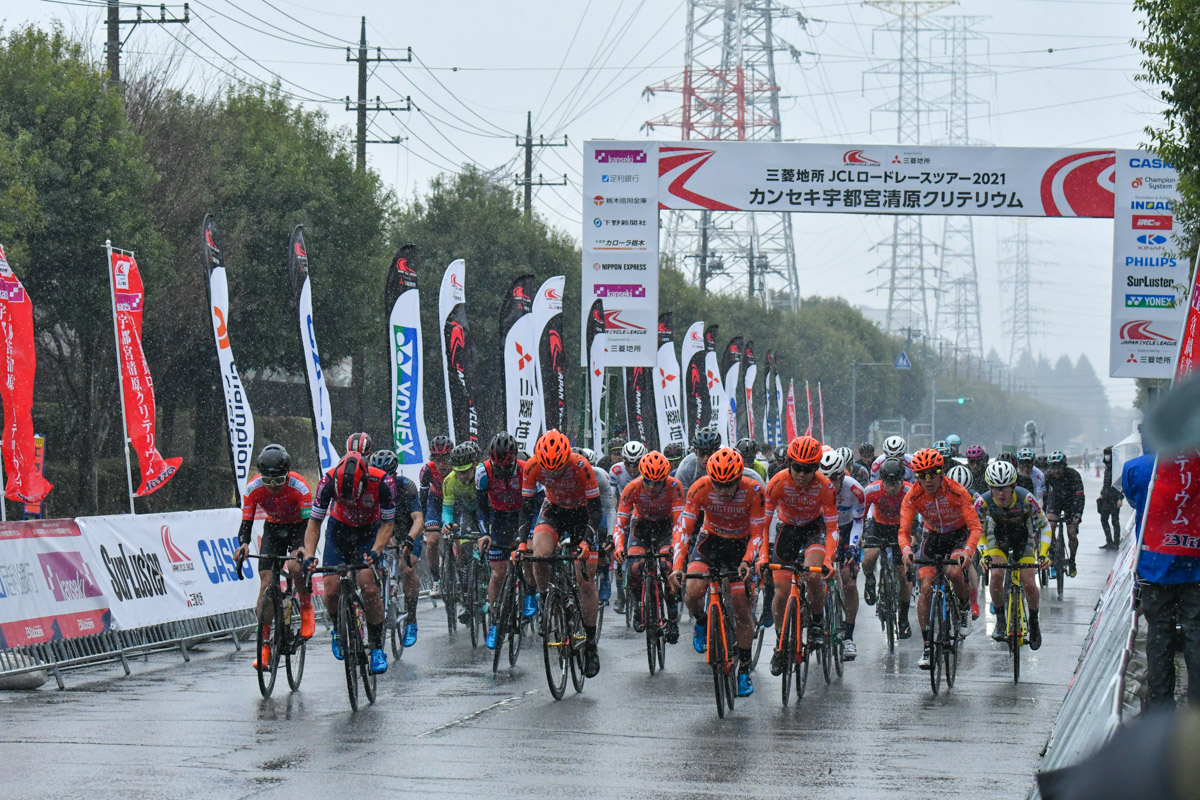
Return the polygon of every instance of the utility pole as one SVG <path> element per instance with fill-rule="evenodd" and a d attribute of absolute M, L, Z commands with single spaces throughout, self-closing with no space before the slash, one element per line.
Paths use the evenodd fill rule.
<path fill-rule="evenodd" d="M 120 54 L 123 43 L 121 39 L 121 25 L 130 25 L 134 27 L 140 24 L 185 24 L 190 21 L 188 3 L 183 4 L 184 15 L 182 18 L 172 17 L 168 18 L 165 4 L 160 6 L 160 17 L 156 19 L 149 17 L 143 17 L 143 6 L 136 5 L 136 18 L 124 20 L 120 19 L 120 0 L 107 0 L 106 26 L 107 30 L 106 51 L 106 60 L 110 83 L 120 84 Z"/>
<path fill-rule="evenodd" d="M 561 181 L 545 182 L 540 172 L 534 182 L 532 174 L 533 164 L 533 147 L 565 147 L 569 143 L 566 136 L 559 142 L 546 141 L 543 136 L 538 136 L 538 141 L 534 142 L 532 132 L 532 111 L 527 114 L 527 127 L 524 142 L 518 134 L 516 138 L 516 146 L 524 148 L 524 175 L 515 177 L 515 184 L 524 187 L 524 215 L 527 219 L 531 217 L 532 211 L 532 190 L 534 186 L 567 186 L 567 177 L 564 172 Z"/>
<path fill-rule="evenodd" d="M 368 140 L 367 135 L 367 111 L 378 112 L 411 111 L 411 98 L 406 97 L 404 107 L 394 107 L 384 106 L 377 95 L 373 108 L 368 106 L 367 89 L 368 78 L 367 69 L 368 63 L 407 63 L 412 61 L 411 47 L 407 49 L 406 58 L 387 58 L 382 56 L 382 49 L 377 47 L 375 57 L 368 56 L 366 37 L 366 23 L 364 15 L 361 19 L 360 41 L 356 57 L 352 55 L 351 48 L 347 47 L 346 62 L 357 62 L 358 72 L 358 85 L 357 102 L 354 107 L 357 115 L 356 158 L 356 169 L 363 172 L 366 167 L 366 144 L 398 144 L 403 140 L 398 136 L 388 139 Z M 352 110 L 350 98 L 346 97 L 346 111 Z"/>

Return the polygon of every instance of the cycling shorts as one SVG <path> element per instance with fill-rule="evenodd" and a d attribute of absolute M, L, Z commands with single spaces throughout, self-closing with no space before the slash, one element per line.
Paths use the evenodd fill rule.
<path fill-rule="evenodd" d="M 944 558 L 959 553 L 966 554 L 966 545 L 970 535 L 969 528 L 964 527 L 945 533 L 941 533 L 925 529 L 924 534 L 924 540 L 916 556 L 917 560 L 931 560 L 938 557 Z M 936 571 L 934 567 L 923 566 L 919 571 L 922 576 L 932 574 Z"/>
<path fill-rule="evenodd" d="M 745 555 L 747 540 L 743 538 L 720 537 L 702 530 L 693 548 L 689 562 L 694 563 L 698 562 L 715 571 L 732 571 L 739 567 Z M 689 571 L 697 571 L 689 567 Z"/>
<path fill-rule="evenodd" d="M 899 524 L 889 525 L 873 521 L 869 521 L 863 537 L 863 549 L 881 548 L 889 546 L 898 547 L 898 540 Z"/>
<path fill-rule="evenodd" d="M 427 498 L 424 517 L 425 522 L 424 526 L 426 530 L 437 529 L 441 529 L 441 523 L 443 503 L 443 498 L 430 492 Z"/>
<path fill-rule="evenodd" d="M 303 544 L 304 536 L 307 526 L 307 521 L 303 521 L 291 523 L 281 523 L 266 521 L 263 526 L 263 533 L 260 544 L 259 553 L 263 556 L 288 556 Z"/>
<path fill-rule="evenodd" d="M 1003 560 L 1007 562 L 1010 553 L 1022 553 L 1017 563 L 1028 564 L 1036 564 L 1036 550 L 1027 530 L 1022 527 L 1008 535 L 1002 530 L 996 530 L 993 535 L 993 539 L 997 547 L 983 551 L 982 555 L 995 561 Z"/>
<path fill-rule="evenodd" d="M 627 548 L 658 549 L 670 546 L 672 527 L 670 519 L 655 520 L 639 519 L 634 522 L 630 538 L 627 544 Z"/>
<path fill-rule="evenodd" d="M 370 552 L 375 541 L 378 528 L 376 523 L 359 526 L 353 526 L 329 517 L 325 533 L 325 547 L 321 566 L 330 567 L 361 563 L 365 555 Z"/>
<path fill-rule="evenodd" d="M 595 554 L 597 547 L 596 532 L 589 528 L 589 512 L 586 506 L 575 508 L 566 508 L 555 505 L 547 501 L 543 503 L 540 520 L 534 529 L 535 533 L 552 533 L 558 541 L 565 535 L 570 538 L 571 542 L 578 545 L 586 541 Z"/>
<path fill-rule="evenodd" d="M 774 557 L 780 564 L 789 565 L 802 561 L 810 552 L 819 551 L 824 562 L 826 530 L 824 518 L 819 516 L 801 527 L 781 523 L 774 549 Z"/>
<path fill-rule="evenodd" d="M 492 540 L 488 553 L 489 562 L 507 561 L 512 551 L 518 546 L 518 535 L 520 511 L 497 511 L 493 510 L 492 515 L 490 535 Z"/>

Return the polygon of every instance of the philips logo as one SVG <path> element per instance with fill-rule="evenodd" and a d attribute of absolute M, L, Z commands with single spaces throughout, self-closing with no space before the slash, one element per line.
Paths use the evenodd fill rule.
<path fill-rule="evenodd" d="M 1128 267 L 1159 267 L 1172 268 L 1178 265 L 1175 258 L 1171 257 L 1126 257 L 1125 264 Z"/>

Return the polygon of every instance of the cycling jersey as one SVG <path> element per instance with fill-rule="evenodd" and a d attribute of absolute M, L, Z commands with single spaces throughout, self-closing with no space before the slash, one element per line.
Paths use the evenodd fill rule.
<path fill-rule="evenodd" d="M 768 473 L 767 464 L 760 460 L 756 459 L 748 465 L 762 480 L 765 483 L 768 477 Z"/>
<path fill-rule="evenodd" d="M 677 479 L 668 477 L 664 490 L 655 496 L 646 491 L 643 478 L 639 477 L 629 483 L 622 493 L 613 532 L 615 548 L 619 552 L 624 551 L 626 532 L 630 525 L 631 517 L 637 520 L 660 521 L 669 521 L 672 528 L 678 523 L 678 519 L 685 506 L 683 487 Z"/>
<path fill-rule="evenodd" d="M 981 470 L 977 473 L 972 469 L 972 481 L 970 486 L 968 487 L 974 495 L 978 496 L 990 491 L 990 486 L 986 483 L 985 470 Z"/>
<path fill-rule="evenodd" d="M 402 475 L 391 475 L 395 485 L 395 505 L 398 513 L 405 512 L 410 515 L 424 512 L 419 502 L 419 491 L 417 486 L 413 481 Z"/>
<path fill-rule="evenodd" d="M 1046 509 L 1055 515 L 1081 517 L 1084 511 L 1085 501 L 1084 487 L 1080 475 L 1074 468 L 1064 467 L 1061 474 L 1056 475 L 1052 472 L 1046 477 Z"/>
<path fill-rule="evenodd" d="M 877 480 L 867 485 L 864 491 L 864 504 L 871 512 L 871 517 L 876 523 L 884 525 L 899 525 L 901 521 L 901 506 L 907 492 L 912 489 L 913 484 L 907 482 L 903 483 L 900 491 L 895 495 L 889 495 L 884 488 L 882 482 Z"/>
<path fill-rule="evenodd" d="M 710 477 L 705 476 L 697 481 L 688 492 L 684 510 L 680 516 L 673 532 L 674 569 L 683 570 L 691 545 L 696 520 L 700 513 L 704 513 L 702 535 L 727 540 L 745 541 L 743 560 L 753 563 L 767 557 L 767 542 L 764 509 L 764 493 L 760 486 L 744 475 L 732 497 L 725 498 L 717 496 Z"/>
<path fill-rule="evenodd" d="M 1048 554 L 1052 536 L 1049 524 L 1034 494 L 1016 486 L 1009 506 L 1000 506 L 990 491 L 980 496 L 974 504 L 979 519 L 984 521 L 983 546 L 985 555 L 1005 555 L 1007 550 L 1017 549 L 1025 553 L 1027 544 L 1032 545 L 1030 538 L 1030 526 L 1037 535 L 1037 554 L 1044 557 Z"/>
<path fill-rule="evenodd" d="M 600 492 L 601 510 L 601 528 L 606 531 L 615 523 L 616 513 L 612 486 L 610 482 L 609 474 L 604 470 L 593 465 L 593 472 Z"/>
<path fill-rule="evenodd" d="M 312 499 L 311 490 L 301 475 L 295 472 L 288 472 L 287 482 L 278 492 L 272 492 L 265 486 L 261 475 L 257 475 L 248 484 L 243 503 L 242 514 L 242 521 L 254 521 L 256 514 L 256 509 L 261 507 L 268 521 L 278 523 L 295 523 L 309 518 Z"/>
<path fill-rule="evenodd" d="M 426 525 L 437 527 L 442 515 L 442 489 L 445 477 L 436 466 L 434 462 L 430 461 L 422 467 L 419 475 L 420 503 L 425 515 Z"/>
<path fill-rule="evenodd" d="M 396 485 L 393 477 L 376 468 L 369 467 L 367 485 L 358 499 L 350 504 L 335 497 L 334 469 L 327 472 L 320 480 L 312 503 L 311 518 L 320 521 L 327 516 L 347 526 L 354 527 L 368 526 L 377 521 L 393 521 L 395 514 Z"/>
<path fill-rule="evenodd" d="M 631 471 L 623 461 L 619 461 L 611 466 L 608 472 L 608 476 L 616 493 L 620 494 L 638 475 L 638 473 Z"/>
<path fill-rule="evenodd" d="M 836 554 L 839 535 L 838 526 L 837 493 L 831 482 L 822 474 L 816 473 L 808 485 L 802 489 L 796 486 L 789 471 L 781 471 L 772 478 L 767 488 L 765 504 L 766 519 L 776 518 L 781 535 L 785 527 L 802 528 L 824 519 L 826 563 L 832 566 L 833 559 Z"/>
<path fill-rule="evenodd" d="M 862 525 L 866 510 L 864 489 L 854 478 L 847 475 L 842 478 L 842 484 L 840 490 L 835 486 L 839 530 L 849 533 L 848 539 L 839 542 L 840 550 L 844 551 L 846 547 L 856 548 L 860 544 L 862 533 Z"/>
<path fill-rule="evenodd" d="M 476 490 L 474 474 L 470 472 L 461 473 L 453 470 L 444 480 L 442 486 L 442 505 L 441 520 L 443 525 L 448 525 L 454 522 L 457 515 L 461 528 L 473 527 L 476 510 Z"/>
<path fill-rule="evenodd" d="M 849 475 L 857 481 L 864 487 L 871 482 L 871 472 L 869 468 L 859 462 L 855 462 L 846 468 Z"/>
<path fill-rule="evenodd" d="M 912 528 L 917 515 L 922 516 L 924 528 L 932 534 L 926 538 L 933 538 L 940 534 L 955 534 L 964 529 L 970 532 L 964 548 L 973 552 L 981 536 L 981 527 L 970 492 L 964 487 L 948 478 L 943 477 L 938 491 L 932 495 L 926 492 L 920 484 L 916 484 L 905 496 L 901 508 L 899 539 L 903 552 L 912 552 L 911 541 Z"/>
<path fill-rule="evenodd" d="M 685 493 L 690 489 L 691 485 L 705 475 L 705 469 L 700 467 L 697 455 L 693 452 L 686 455 L 679 465 L 674 474 L 680 481 Z"/>
<path fill-rule="evenodd" d="M 1045 492 L 1046 486 L 1046 478 L 1045 473 L 1035 465 L 1033 465 L 1029 474 L 1029 477 L 1033 486 L 1032 490 L 1039 502 L 1044 502 L 1046 496 Z M 1018 469 L 1018 474 L 1024 474 L 1019 468 Z"/>
<path fill-rule="evenodd" d="M 508 479 L 500 481 L 496 476 L 494 468 L 490 459 L 480 464 L 475 471 L 476 507 L 478 518 L 484 530 L 490 530 L 493 513 L 510 513 L 519 512 L 523 501 L 521 490 L 524 476 L 524 462 L 518 460 Z"/>
<path fill-rule="evenodd" d="M 906 454 L 902 457 L 905 465 L 905 473 L 904 480 L 911 482 L 915 482 L 915 474 L 912 470 L 911 466 L 912 462 L 912 455 Z M 876 481 L 879 477 L 879 471 L 884 462 L 891 457 L 880 455 L 873 463 L 871 467 L 871 479 Z"/>
<path fill-rule="evenodd" d="M 564 508 L 580 508 L 586 506 L 589 500 L 600 500 L 600 491 L 591 465 L 582 456 L 571 456 L 566 467 L 559 474 L 552 476 L 546 474 L 540 463 L 535 460 L 527 462 L 522 485 L 522 497 L 530 500 L 537 494 L 537 486 L 540 482 L 545 488 L 546 498 L 549 503 Z"/>

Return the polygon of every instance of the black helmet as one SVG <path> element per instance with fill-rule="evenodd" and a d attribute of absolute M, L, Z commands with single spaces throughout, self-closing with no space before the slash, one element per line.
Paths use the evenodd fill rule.
<path fill-rule="evenodd" d="M 902 482 L 905 475 L 905 468 L 903 463 L 898 459 L 893 459 L 889 458 L 880 466 L 879 475 L 881 481 L 892 483 Z"/>
<path fill-rule="evenodd" d="M 678 442 L 669 442 L 663 449 L 663 455 L 673 464 L 684 458 L 684 448 L 682 444 Z"/>
<path fill-rule="evenodd" d="M 777 463 L 783 463 L 787 457 L 787 452 L 788 448 L 786 444 L 780 444 L 773 450 L 773 460 Z"/>
<path fill-rule="evenodd" d="M 514 468 L 517 458 L 518 442 L 509 432 L 502 431 L 493 438 L 489 446 L 489 457 L 493 466 L 505 470 Z"/>
<path fill-rule="evenodd" d="M 757 454 L 757 446 L 753 438 L 743 437 L 736 442 L 735 449 L 742 455 L 743 459 L 747 466 L 754 462 Z"/>
<path fill-rule="evenodd" d="M 612 454 L 621 450 L 627 442 L 623 437 L 617 436 L 609 441 L 606 452 Z"/>
<path fill-rule="evenodd" d="M 451 466 L 456 469 L 462 467 L 466 467 L 476 463 L 478 459 L 478 446 L 473 442 L 468 441 L 456 445 L 451 452 L 450 457 Z"/>
<path fill-rule="evenodd" d="M 715 426 L 710 426 L 698 430 L 692 442 L 693 448 L 698 454 L 711 454 L 716 452 L 721 446 L 721 440 L 719 432 Z"/>
<path fill-rule="evenodd" d="M 399 460 L 395 452 L 388 450 L 379 450 L 372 453 L 369 458 L 368 462 L 370 466 L 381 470 L 394 476 L 399 465 Z"/>
<path fill-rule="evenodd" d="M 355 451 L 361 453 L 365 459 L 373 452 L 373 443 L 371 437 L 366 432 L 357 432 L 350 435 L 346 442 L 346 452 Z"/>
<path fill-rule="evenodd" d="M 263 449 L 258 458 L 257 465 L 259 472 L 266 477 L 279 477 L 286 476 L 290 471 L 291 464 L 290 457 L 285 448 L 278 444 L 270 444 Z"/>
<path fill-rule="evenodd" d="M 875 447 L 873 443 L 869 442 L 862 442 L 857 448 L 859 456 L 866 458 L 866 457 L 873 458 L 875 453 Z"/>
<path fill-rule="evenodd" d="M 453 450 L 454 446 L 452 441 L 449 437 L 442 435 L 434 437 L 430 444 L 430 452 L 432 456 L 446 456 Z"/>

